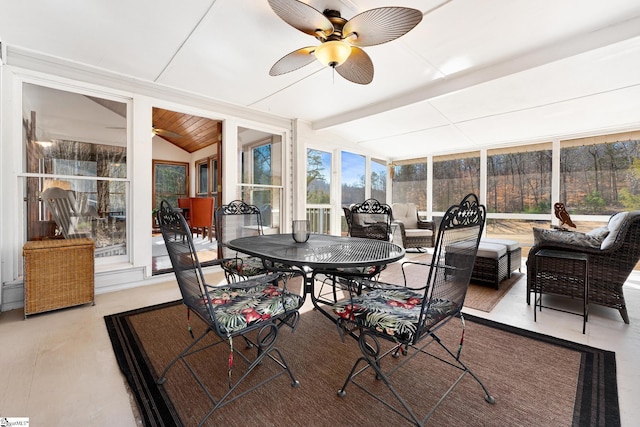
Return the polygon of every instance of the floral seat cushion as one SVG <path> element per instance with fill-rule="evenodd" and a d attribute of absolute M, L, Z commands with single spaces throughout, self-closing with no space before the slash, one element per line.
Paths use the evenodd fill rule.
<path fill-rule="evenodd" d="M 264 274 L 267 272 L 261 259 L 256 257 L 249 257 L 245 258 L 230 258 L 221 263 L 222 268 L 233 274 L 235 274 L 244 277 L 249 277 Z"/>
<path fill-rule="evenodd" d="M 420 313 L 422 308 L 422 294 L 407 288 L 385 288 L 375 290 L 351 299 L 341 301 L 334 305 L 333 310 L 339 317 L 384 334 L 395 337 L 399 342 L 410 342 L 414 338 Z M 432 299 L 427 312 L 425 322 L 433 324 L 454 312 L 457 308 L 453 302 L 441 299 Z"/>
<path fill-rule="evenodd" d="M 215 320 L 224 334 L 232 334 L 256 323 L 276 317 L 286 312 L 299 308 L 303 301 L 301 296 L 284 290 L 277 286 L 270 284 L 261 284 L 256 286 L 245 288 L 222 287 L 210 291 L 209 295 L 215 315 Z"/>

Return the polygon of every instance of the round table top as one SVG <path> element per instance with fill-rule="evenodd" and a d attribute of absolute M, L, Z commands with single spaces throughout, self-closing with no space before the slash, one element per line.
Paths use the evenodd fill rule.
<path fill-rule="evenodd" d="M 403 258 L 406 251 L 400 246 L 386 241 L 362 238 L 336 236 L 323 234 L 311 234 L 307 242 L 303 243 L 297 243 L 290 234 L 270 234 L 258 236 L 245 237 L 232 240 L 227 244 L 229 248 L 254 256 L 271 261 L 293 266 L 328 269 L 385 265 Z"/>

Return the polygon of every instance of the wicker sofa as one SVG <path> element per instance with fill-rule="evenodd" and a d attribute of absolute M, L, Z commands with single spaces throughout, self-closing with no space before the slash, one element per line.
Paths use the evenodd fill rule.
<path fill-rule="evenodd" d="M 543 277 L 547 287 L 550 282 L 558 287 L 550 293 L 563 294 L 562 288 L 568 284 L 559 277 L 548 277 L 551 273 L 547 271 L 537 271 L 536 267 L 535 256 L 538 251 L 545 249 L 584 253 L 588 255 L 588 267 L 589 285 L 588 300 L 589 304 L 595 304 L 618 309 L 625 323 L 629 324 L 629 319 L 623 292 L 623 286 L 631 272 L 640 259 L 640 211 L 632 211 L 627 213 L 617 228 L 617 233 L 611 231 L 607 246 L 604 241 L 600 247 L 589 247 L 579 246 L 575 244 L 559 242 L 541 242 L 534 244 L 528 255 L 527 262 L 527 303 L 530 304 L 531 294 L 537 287 L 537 277 Z M 559 232 L 570 235 L 577 233 L 565 232 Z M 615 215 L 609 221 L 610 226 Z"/>
<path fill-rule="evenodd" d="M 402 239 L 402 244 L 405 249 L 410 248 L 434 247 L 435 226 L 434 222 L 419 219 L 417 206 L 413 203 L 394 203 L 392 206 L 392 218 L 394 223 L 398 225 Z"/>

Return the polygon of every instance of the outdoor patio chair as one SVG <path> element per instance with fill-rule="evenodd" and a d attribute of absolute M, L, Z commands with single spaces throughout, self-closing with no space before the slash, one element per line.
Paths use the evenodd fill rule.
<path fill-rule="evenodd" d="M 299 317 L 299 310 L 304 298 L 286 290 L 286 276 L 270 275 L 231 284 L 213 286 L 206 283 L 197 255 L 189 228 L 183 216 L 172 209 L 168 202 L 163 200 L 156 216 L 168 251 L 182 297 L 182 303 L 188 307 L 188 313 L 193 313 L 205 323 L 206 330 L 169 363 L 159 376 L 156 383 L 163 385 L 167 379 L 166 374 L 176 362 L 182 361 L 193 377 L 203 390 L 213 406 L 200 421 L 201 426 L 218 409 L 286 373 L 294 388 L 299 385 L 283 355 L 275 346 L 280 328 L 285 324 L 295 330 Z M 213 392 L 197 374 L 189 362 L 190 356 L 222 343 L 229 343 L 229 357 L 224 359 L 224 365 L 214 369 L 228 369 L 229 381 L 219 385 L 218 392 Z M 246 342 L 258 348 L 255 357 L 244 351 L 234 351 L 233 342 L 235 337 L 243 337 Z M 233 381 L 233 371 L 238 369 L 236 361 L 243 361 L 246 366 L 239 375 L 237 380 Z M 201 342 L 211 332 L 219 338 L 213 342 L 206 340 L 206 344 Z M 262 374 L 270 374 L 265 380 L 261 374 L 258 382 L 253 370 L 260 370 Z M 264 365 L 267 361 L 272 361 L 276 369 Z M 188 329 L 193 338 L 190 323 Z M 254 330 L 257 334 L 246 335 Z"/>
<path fill-rule="evenodd" d="M 392 217 L 393 223 L 397 224 L 400 230 L 402 244 L 405 249 L 411 248 L 415 248 L 419 251 L 423 248 L 434 247 L 435 231 L 435 225 L 434 221 L 429 221 L 421 219 L 418 214 L 418 209 L 415 203 L 394 203 L 392 206 Z"/>
<path fill-rule="evenodd" d="M 565 252 L 586 254 L 588 258 L 588 303 L 617 309 L 625 323 L 629 324 L 629 318 L 623 288 L 626 281 L 640 259 L 640 210 L 613 214 L 606 227 L 601 227 L 586 233 L 538 229 L 540 237 L 529 251 L 527 261 L 527 289 L 526 302 L 530 305 L 531 295 L 534 291 L 579 298 L 579 293 L 574 291 L 576 281 L 569 271 L 557 268 L 560 262 L 545 263 L 546 268 L 539 271 L 535 261 L 536 254 L 543 249 Z M 606 232 L 603 240 L 597 244 L 590 243 L 596 235 L 602 231 Z"/>
<path fill-rule="evenodd" d="M 218 247 L 218 257 L 220 258 L 221 266 L 229 283 L 243 279 L 268 273 L 261 259 L 255 257 L 251 257 L 228 248 L 227 242 L 237 238 L 259 235 L 263 235 L 263 229 L 261 213 L 257 206 L 248 204 L 240 200 L 235 200 L 226 205 L 219 206 L 215 212 L 215 219 Z"/>
<path fill-rule="evenodd" d="M 450 207 L 446 212 L 439 228 L 432 262 L 428 264 L 407 261 L 403 263 L 403 272 L 406 263 L 425 267 L 425 282 L 418 284 L 405 282 L 403 286 L 378 282 L 375 289 L 359 295 L 354 294 L 334 305 L 334 312 L 338 317 L 339 329 L 358 339 L 362 355 L 355 363 L 338 395 L 345 397 L 347 384 L 352 383 L 400 415 L 416 425 L 423 425 L 466 374 L 470 374 L 482 388 L 487 402 L 496 403 L 481 381 L 460 358 L 464 333 L 464 320 L 461 312 L 467 291 L 486 216 L 485 206 L 479 205 L 476 195 L 470 194 L 463 199 L 460 205 Z M 402 384 L 402 378 L 398 375 L 424 375 L 426 372 L 412 372 L 408 367 L 403 372 L 400 368 L 417 356 L 422 357 L 430 356 L 462 372 L 430 411 L 424 416 L 418 414 L 399 393 L 410 395 L 413 390 L 397 390 L 390 380 L 394 376 L 394 384 Z M 438 331 L 450 321 L 459 318 L 462 324 L 462 331 L 459 345 L 452 351 L 437 335 Z M 437 343 L 445 352 L 428 351 L 427 346 Z M 368 372 L 381 382 L 371 383 L 369 379 L 359 379 Z M 389 340 L 393 344 L 382 348 L 379 339 Z M 389 361 L 388 356 L 400 357 L 401 353 L 405 358 L 401 361 Z M 384 384 L 392 394 L 378 390 Z M 442 372 L 434 367 L 432 374 L 438 376 Z"/>
<path fill-rule="evenodd" d="M 92 238 L 91 225 L 91 216 L 87 209 L 85 196 L 77 198 L 73 190 L 67 190 L 57 187 L 50 187 L 42 193 L 42 198 L 46 206 L 57 225 L 60 232 L 65 239 L 82 238 Z"/>

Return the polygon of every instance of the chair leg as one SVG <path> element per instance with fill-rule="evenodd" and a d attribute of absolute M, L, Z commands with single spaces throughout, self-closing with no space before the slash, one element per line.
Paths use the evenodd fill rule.
<path fill-rule="evenodd" d="M 209 328 L 180 353 L 177 357 L 170 362 L 156 381 L 160 386 L 166 382 L 166 375 L 169 370 L 178 360 L 182 360 L 195 380 L 210 400 L 213 406 L 200 422 L 199 426 L 203 425 L 206 421 L 215 411 L 254 390 L 286 373 L 289 375 L 292 387 L 299 387 L 299 382 L 293 374 L 283 355 L 275 345 L 278 334 L 278 325 L 274 322 L 270 322 L 259 329 L 256 340 L 252 345 L 258 347 L 257 356 L 253 361 L 240 352 L 235 353 L 247 363 L 248 367 L 241 377 L 234 383 L 229 385 L 228 389 L 221 398 L 215 398 L 208 388 L 199 377 L 189 363 L 186 357 L 224 342 L 222 339 L 203 347 L 196 348 L 197 344 L 209 333 L 214 331 Z M 233 395 L 236 390 L 251 373 L 257 367 L 262 364 L 265 359 L 270 359 L 283 369 L 239 394 Z"/>
<path fill-rule="evenodd" d="M 350 382 L 399 415 L 418 426 L 423 426 L 468 372 L 480 386 L 485 394 L 484 398 L 487 403 L 494 404 L 495 400 L 480 379 L 459 359 L 459 353 L 455 354 L 434 334 L 430 334 L 432 340 L 426 339 L 426 343 L 420 346 L 408 345 L 406 349 L 414 350 L 409 354 L 403 350 L 401 353 L 407 357 L 385 372 L 382 368 L 382 360 L 389 355 L 398 357 L 398 345 L 381 354 L 379 343 L 375 335 L 368 331 L 362 331 L 359 338 L 359 345 L 363 356 L 357 359 L 343 386 L 338 392 L 339 397 L 346 397 L 346 387 Z M 409 406 L 399 393 L 395 390 L 390 381 L 390 376 L 414 357 L 421 354 L 430 356 L 457 369 L 463 371 L 422 420 Z M 359 375 L 365 372 L 368 368 L 372 368 L 375 372 L 376 379 L 382 380 L 395 399 L 396 403 L 386 401 L 383 397 L 375 394 L 356 380 Z M 425 350 L 425 348 L 433 342 L 438 343 L 448 354 L 453 360 L 446 360 Z"/>
<path fill-rule="evenodd" d="M 201 384 L 214 406 L 210 410 L 199 423 L 201 427 L 211 415 L 218 409 L 234 401 L 239 398 L 286 373 L 289 375 L 292 387 L 297 388 L 300 384 L 293 374 L 282 353 L 275 346 L 278 334 L 278 327 L 273 321 L 264 326 L 259 330 L 255 344 L 258 348 L 257 357 L 252 361 L 247 369 L 241 377 L 234 383 L 230 385 L 229 389 L 221 398 L 217 400 L 212 397 L 204 385 Z M 252 372 L 256 367 L 262 364 L 265 358 L 269 358 L 283 369 L 270 377 L 255 385 L 235 396 L 231 397 L 234 392 Z M 238 353 L 245 361 L 250 362 L 242 353 Z M 277 357 L 271 354 L 276 353 Z M 195 377 L 195 372 L 191 372 Z"/>
<path fill-rule="evenodd" d="M 626 307 L 624 308 L 620 308 L 619 311 L 622 317 L 625 324 L 629 324 L 630 323 Z"/>
<path fill-rule="evenodd" d="M 203 349 L 198 349 L 193 352 L 191 351 L 208 333 L 213 331 L 209 326 L 203 333 L 188 346 L 177 356 L 170 362 L 156 381 L 157 384 L 161 385 L 166 382 L 166 374 L 175 363 L 179 360 L 184 360 L 184 357 Z M 215 345 L 220 343 L 222 341 L 219 341 L 204 348 L 211 347 Z"/>

